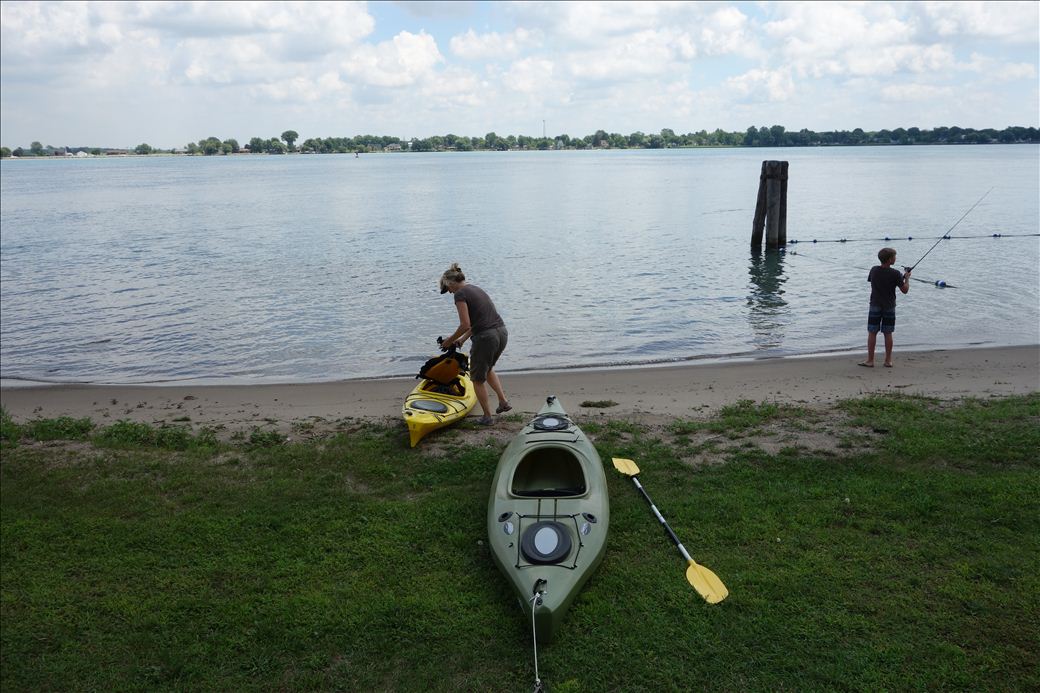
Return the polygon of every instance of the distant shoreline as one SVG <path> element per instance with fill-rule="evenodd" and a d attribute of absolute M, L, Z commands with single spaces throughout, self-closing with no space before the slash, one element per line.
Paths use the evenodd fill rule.
<path fill-rule="evenodd" d="M 23 161 L 46 161 L 80 159 L 189 157 L 197 158 L 257 156 L 334 155 L 433 154 L 543 152 L 575 151 L 590 152 L 628 151 L 690 150 L 743 149 L 758 150 L 775 149 L 796 150 L 830 148 L 892 147 L 983 146 L 1001 146 L 1038 145 L 1040 141 L 1023 141 L 1019 142 L 960 142 L 878 143 L 874 142 L 854 144 L 768 145 L 688 145 L 669 147 L 566 147 L 543 149 L 528 147 L 523 148 L 517 147 L 504 150 L 490 149 L 457 150 L 453 149 L 421 150 L 377 150 L 334 152 L 311 152 L 297 151 L 281 153 L 243 151 L 210 155 L 177 151 L 159 151 L 143 154 L 128 152 L 79 155 L 68 154 L 35 156 L 3 156 L 0 160 Z"/>

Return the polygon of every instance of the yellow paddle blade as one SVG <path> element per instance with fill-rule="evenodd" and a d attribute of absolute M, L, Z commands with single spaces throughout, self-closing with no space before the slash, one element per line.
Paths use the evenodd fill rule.
<path fill-rule="evenodd" d="M 729 594 L 728 590 L 714 572 L 707 568 L 698 564 L 691 559 L 686 573 L 686 577 L 691 586 L 710 604 L 718 603 L 725 599 Z"/>
<path fill-rule="evenodd" d="M 613 465 L 617 470 L 624 475 L 632 477 L 637 475 L 641 472 L 634 461 L 630 459 L 620 458 L 612 458 Z"/>

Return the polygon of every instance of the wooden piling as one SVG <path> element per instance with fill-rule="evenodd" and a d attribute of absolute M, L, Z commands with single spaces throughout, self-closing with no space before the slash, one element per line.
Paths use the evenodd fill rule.
<path fill-rule="evenodd" d="M 762 243 L 763 231 L 765 231 L 767 249 L 775 249 L 786 246 L 786 220 L 787 198 L 788 161 L 764 161 L 762 165 L 758 195 L 752 233 L 752 247 L 759 248 Z"/>

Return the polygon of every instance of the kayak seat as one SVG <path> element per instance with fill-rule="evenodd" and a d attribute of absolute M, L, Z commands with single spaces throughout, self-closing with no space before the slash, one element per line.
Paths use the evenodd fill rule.
<path fill-rule="evenodd" d="M 456 378 L 449 384 L 442 384 L 432 380 L 427 380 L 421 388 L 425 391 L 449 395 L 455 397 L 464 397 L 467 391 L 460 378 Z"/>
<path fill-rule="evenodd" d="M 511 483 L 511 492 L 515 495 L 525 497 L 549 497 L 572 496 L 584 494 L 588 488 L 579 459 L 567 449 L 551 447 L 544 447 L 529 451 L 517 465 Z"/>

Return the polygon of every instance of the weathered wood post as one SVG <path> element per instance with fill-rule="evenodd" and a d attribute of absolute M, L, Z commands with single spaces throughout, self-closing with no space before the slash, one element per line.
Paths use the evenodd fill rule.
<path fill-rule="evenodd" d="M 762 165 L 758 195 L 752 233 L 752 247 L 760 248 L 764 229 L 766 232 L 766 249 L 775 249 L 786 246 L 786 226 L 788 161 L 764 161 Z"/>

